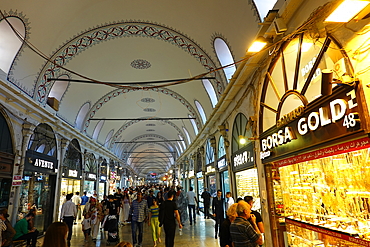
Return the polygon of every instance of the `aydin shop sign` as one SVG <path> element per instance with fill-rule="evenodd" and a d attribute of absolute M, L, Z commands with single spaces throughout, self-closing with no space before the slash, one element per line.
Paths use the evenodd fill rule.
<path fill-rule="evenodd" d="M 278 130 L 274 133 L 261 140 L 261 147 L 260 158 L 263 159 L 270 156 L 272 151 L 271 150 L 280 146 L 285 145 L 295 139 L 298 139 L 323 128 L 340 124 L 339 131 L 344 132 L 340 129 L 346 129 L 355 128 L 360 121 L 358 118 L 358 113 L 353 108 L 358 106 L 356 99 L 355 89 L 350 90 L 352 91 L 347 92 L 343 98 L 332 99 L 321 107 L 315 110 L 311 110 L 303 115 L 301 113 L 301 109 L 292 111 L 295 113 L 288 116 L 297 116 L 297 119 L 288 119 L 293 121 L 288 125 Z M 330 134 L 336 134 L 331 131 Z"/>

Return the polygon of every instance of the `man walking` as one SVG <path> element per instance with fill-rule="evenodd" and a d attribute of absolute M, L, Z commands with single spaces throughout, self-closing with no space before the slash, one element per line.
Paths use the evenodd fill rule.
<path fill-rule="evenodd" d="M 174 241 L 176 229 L 176 224 L 175 219 L 178 223 L 178 225 L 180 229 L 182 229 L 182 225 L 180 219 L 180 217 L 176 203 L 173 200 L 175 191 L 170 190 L 167 194 L 168 198 L 168 199 L 161 204 L 160 209 L 160 226 L 164 225 L 165 237 L 165 246 L 168 247 L 173 247 L 174 245 Z"/>
<path fill-rule="evenodd" d="M 211 194 L 209 193 L 207 188 L 204 188 L 204 190 L 202 194 L 201 195 L 202 199 L 203 197 L 204 211 L 204 219 L 209 219 L 209 212 L 210 204 Z"/>
<path fill-rule="evenodd" d="M 85 191 L 84 190 L 83 195 L 81 198 L 80 211 L 81 212 L 83 213 L 84 211 L 85 206 L 89 199 L 86 194 L 88 193 Z"/>
<path fill-rule="evenodd" d="M 77 224 L 76 222 L 78 217 L 78 220 L 81 220 L 82 217 L 81 216 L 82 212 L 81 214 L 81 207 L 80 209 L 81 202 L 81 198 L 79 194 L 79 192 L 76 192 L 74 196 L 72 198 L 72 202 L 75 204 L 77 212 L 77 218 L 76 216 L 75 220 L 74 224 L 76 225 Z"/>
<path fill-rule="evenodd" d="M 224 198 L 221 197 L 222 193 L 221 190 L 218 190 L 217 192 L 217 196 L 213 198 L 212 205 L 213 216 L 215 217 L 215 239 L 217 239 L 219 231 L 220 226 L 224 220 Z"/>
<path fill-rule="evenodd" d="M 67 225 L 69 230 L 67 240 L 70 241 L 71 239 L 73 226 L 73 222 L 77 215 L 76 205 L 71 201 L 73 195 L 72 193 L 66 195 L 66 202 L 62 205 L 61 214 L 61 218 Z"/>
<path fill-rule="evenodd" d="M 188 205 L 189 215 L 190 225 L 192 225 L 193 218 L 194 216 L 194 225 L 196 222 L 196 218 L 195 209 L 196 203 L 198 203 L 196 196 L 193 190 L 193 187 L 190 187 L 188 192 L 187 193 Z"/>
<path fill-rule="evenodd" d="M 137 195 L 137 199 L 132 202 L 129 213 L 129 221 L 131 221 L 132 235 L 133 242 L 133 246 L 136 247 L 136 246 L 141 247 L 142 245 L 143 233 L 143 229 L 144 221 L 145 223 L 148 219 L 148 208 L 147 201 L 142 198 L 142 192 L 138 191 L 136 197 Z M 139 231 L 138 238 L 137 235 L 137 231 Z"/>

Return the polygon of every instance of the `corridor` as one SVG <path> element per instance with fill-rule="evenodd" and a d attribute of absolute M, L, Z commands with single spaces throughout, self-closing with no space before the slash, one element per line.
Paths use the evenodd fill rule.
<path fill-rule="evenodd" d="M 201 216 L 197 216 L 197 223 L 189 226 L 189 222 L 186 222 L 185 226 L 183 227 L 182 234 L 177 230 L 175 241 L 175 246 L 190 247 L 214 247 L 219 246 L 219 239 L 214 239 L 214 220 L 210 219 L 204 219 L 202 214 Z M 97 242 L 95 244 L 91 239 L 85 243 L 83 233 L 81 229 L 81 224 L 76 224 L 78 225 L 74 225 L 72 238 L 71 243 L 71 247 L 78 247 L 83 246 L 87 247 L 94 246 L 98 246 L 102 247 L 109 246 L 115 246 L 115 244 L 108 245 L 105 237 L 104 236 L 103 232 L 100 232 Z M 132 243 L 131 232 L 131 226 L 132 225 L 128 224 L 119 228 L 120 241 L 126 241 Z M 148 225 L 144 225 L 143 247 L 153 246 L 153 243 L 151 235 L 151 231 Z M 159 247 L 165 246 L 164 241 L 165 237 L 163 227 L 162 229 L 161 238 L 163 242 L 157 245 Z"/>

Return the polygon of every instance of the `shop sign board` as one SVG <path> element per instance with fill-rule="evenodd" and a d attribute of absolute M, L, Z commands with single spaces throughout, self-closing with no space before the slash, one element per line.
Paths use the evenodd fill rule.
<path fill-rule="evenodd" d="M 206 171 L 206 173 L 214 173 L 215 172 L 215 168 L 211 165 L 209 166 L 207 166 Z"/>
<path fill-rule="evenodd" d="M 71 177 L 78 177 L 78 171 L 76 170 L 68 170 L 68 176 Z"/>
<path fill-rule="evenodd" d="M 100 176 L 100 180 L 102 181 L 106 181 L 107 179 L 107 177 L 105 176 Z"/>
<path fill-rule="evenodd" d="M 13 178 L 12 182 L 12 186 L 21 186 L 22 182 L 22 176 L 20 175 L 14 175 Z"/>
<path fill-rule="evenodd" d="M 311 102 L 309 106 L 305 109 L 303 114 L 296 114 L 297 117 L 284 126 L 277 125 L 267 131 L 261 135 L 260 143 L 261 147 L 260 158 L 265 163 L 276 157 L 311 147 L 320 143 L 348 135 L 360 130 L 360 119 L 358 106 L 360 103 L 356 97 L 356 93 L 354 87 L 348 90 L 338 89 L 329 97 L 324 98 L 322 97 L 316 101 Z"/>
<path fill-rule="evenodd" d="M 196 177 L 198 178 L 202 178 L 203 177 L 203 173 L 201 172 L 197 172 Z"/>
<path fill-rule="evenodd" d="M 91 180 L 96 180 L 97 179 L 97 175 L 92 173 L 86 173 L 86 179 Z"/>
<path fill-rule="evenodd" d="M 190 170 L 192 171 L 189 171 L 189 177 L 188 175 L 189 178 L 194 177 L 194 170 Z"/>
<path fill-rule="evenodd" d="M 218 169 L 222 169 L 226 167 L 227 166 L 226 162 L 226 158 L 225 157 L 220 159 L 219 159 L 217 163 Z"/>
<path fill-rule="evenodd" d="M 58 164 L 57 160 L 53 157 L 44 154 L 38 153 L 34 151 L 29 150 L 26 152 L 25 165 L 25 169 L 28 171 L 32 171 L 46 173 L 56 173 L 56 172 L 58 168 Z"/>
<path fill-rule="evenodd" d="M 244 147 L 236 152 L 232 155 L 232 162 L 234 171 L 249 168 L 254 166 L 254 158 L 253 143 L 250 143 Z"/>

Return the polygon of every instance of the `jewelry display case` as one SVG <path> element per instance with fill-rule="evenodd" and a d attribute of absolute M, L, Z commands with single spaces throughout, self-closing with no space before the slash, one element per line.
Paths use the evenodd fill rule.
<path fill-rule="evenodd" d="M 359 150 L 312 160 L 290 165 L 280 167 L 279 169 L 281 192 L 284 208 L 283 213 L 287 220 L 289 219 L 326 229 L 329 231 L 339 232 L 365 241 L 370 241 L 370 148 L 365 148 Z M 289 242 L 297 242 L 297 235 L 305 239 L 303 230 L 298 230 L 299 226 L 289 227 L 288 234 Z M 318 234 L 310 234 L 306 239 L 319 240 Z M 324 246 L 353 246 L 351 245 L 321 245 Z M 291 245 L 294 246 L 322 246 L 320 245 Z"/>

